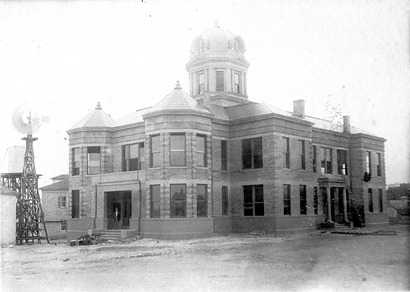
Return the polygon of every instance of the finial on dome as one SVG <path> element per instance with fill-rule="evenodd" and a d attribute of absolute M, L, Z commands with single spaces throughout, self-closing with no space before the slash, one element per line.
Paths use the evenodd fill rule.
<path fill-rule="evenodd" d="M 182 89 L 181 85 L 180 84 L 178 79 L 176 82 L 176 84 L 174 88 L 176 90 Z"/>
<path fill-rule="evenodd" d="M 102 108 L 100 102 L 98 102 L 96 108 L 94 109 L 98 110 L 102 110 Z"/>
<path fill-rule="evenodd" d="M 219 28 L 219 24 L 218 19 L 215 19 L 215 23 L 214 24 L 216 28 Z"/>

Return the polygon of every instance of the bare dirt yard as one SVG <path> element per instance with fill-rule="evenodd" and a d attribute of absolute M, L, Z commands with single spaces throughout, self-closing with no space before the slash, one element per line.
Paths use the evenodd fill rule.
<path fill-rule="evenodd" d="M 339 234 L 315 232 L 289 235 L 264 235 L 260 236 L 242 235 L 216 236 L 211 238 L 179 241 L 166 241 L 150 239 L 130 240 L 120 243 L 106 243 L 95 245 L 70 247 L 63 243 L 24 245 L 1 248 L 1 291 L 267 291 L 278 290 L 321 291 L 336 290 L 363 291 L 410 290 L 409 269 L 410 260 L 409 247 L 410 233 L 408 227 L 395 227 L 389 228 L 394 229 L 395 233 Z"/>

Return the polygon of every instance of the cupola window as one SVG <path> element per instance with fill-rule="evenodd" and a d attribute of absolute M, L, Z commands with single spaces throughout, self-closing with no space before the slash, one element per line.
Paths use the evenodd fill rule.
<path fill-rule="evenodd" d="M 204 73 L 199 73 L 198 76 L 198 94 L 203 94 L 205 90 L 205 82 Z"/>
<path fill-rule="evenodd" d="M 224 91 L 224 71 L 216 71 L 216 91 L 219 92 Z"/>
<path fill-rule="evenodd" d="M 234 74 L 234 93 L 240 94 L 240 73 L 236 72 Z"/>

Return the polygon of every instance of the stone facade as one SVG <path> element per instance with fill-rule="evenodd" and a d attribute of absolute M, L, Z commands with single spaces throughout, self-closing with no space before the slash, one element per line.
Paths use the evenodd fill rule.
<path fill-rule="evenodd" d="M 244 44 L 241 38 L 216 26 L 193 41 L 191 58 L 187 65 L 190 78 L 190 96 L 177 84 L 172 92 L 151 108 L 140 110 L 115 122 L 98 104 L 94 111 L 68 131 L 70 168 L 68 205 L 71 213 L 77 216 L 68 222 L 69 230 L 113 229 L 113 210 L 120 209 L 119 228 L 136 230 L 145 237 L 170 238 L 185 238 L 207 236 L 217 233 L 263 231 L 271 233 L 312 229 L 324 221 L 348 222 L 353 216 L 353 203 L 364 210 L 361 215 L 366 225 L 387 223 L 385 184 L 384 139 L 363 133 L 351 126 L 347 117 L 341 129 L 328 122 L 305 115 L 304 100 L 294 101 L 294 112 L 285 112 L 264 104 L 248 101 L 246 77 L 249 64 L 244 57 Z M 370 164 L 372 177 L 365 182 L 363 177 Z M 170 190 L 176 185 L 181 188 L 180 195 Z M 226 150 L 221 144 L 226 142 Z"/>

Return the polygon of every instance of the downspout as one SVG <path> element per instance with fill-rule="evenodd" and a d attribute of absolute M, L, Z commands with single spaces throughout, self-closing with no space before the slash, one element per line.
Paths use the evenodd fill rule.
<path fill-rule="evenodd" d="M 140 228 L 141 230 L 141 214 L 142 208 L 141 206 L 142 202 L 141 193 L 142 195 L 141 188 L 141 183 L 140 179 L 138 179 L 139 187 L 139 210 L 138 227 L 138 235 L 139 237 L 141 233 Z"/>

